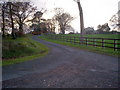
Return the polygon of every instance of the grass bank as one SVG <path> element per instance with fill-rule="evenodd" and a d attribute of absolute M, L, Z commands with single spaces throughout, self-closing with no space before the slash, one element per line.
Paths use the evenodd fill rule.
<path fill-rule="evenodd" d="M 60 44 L 72 47 L 79 48 L 80 49 L 89 51 L 103 54 L 113 56 L 118 57 L 120 53 L 120 51 L 115 51 L 112 49 L 108 48 L 96 47 L 83 45 L 75 44 L 69 42 L 65 42 L 57 40 L 49 39 L 41 36 L 38 38 L 40 38 L 47 41 L 52 42 L 59 44 Z"/>
<path fill-rule="evenodd" d="M 14 64 L 30 60 L 32 60 L 36 58 L 45 56 L 48 52 L 49 51 L 48 47 L 44 46 L 46 45 L 40 44 L 40 43 L 35 41 L 28 37 L 20 37 L 22 38 L 13 39 L 15 40 L 8 38 L 3 38 L 2 43 L 2 66 L 13 64 Z"/>

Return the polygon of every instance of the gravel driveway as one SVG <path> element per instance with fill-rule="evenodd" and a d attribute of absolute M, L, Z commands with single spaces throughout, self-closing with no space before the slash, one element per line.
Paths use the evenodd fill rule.
<path fill-rule="evenodd" d="M 50 51 L 48 55 L 42 58 L 40 58 L 33 60 L 17 64 L 6 66 L 5 66 L 2 68 L 3 72 L 3 84 L 2 82 L 3 88 L 117 88 L 118 86 L 118 58 L 95 53 L 82 50 L 66 46 L 49 42 L 44 41 L 39 39 L 38 38 L 37 36 L 33 36 L 32 39 L 37 41 L 49 47 L 50 49 Z"/>

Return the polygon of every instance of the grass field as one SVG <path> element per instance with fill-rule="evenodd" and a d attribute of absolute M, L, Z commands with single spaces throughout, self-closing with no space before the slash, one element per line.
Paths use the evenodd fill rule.
<path fill-rule="evenodd" d="M 88 37 L 101 38 L 109 38 L 116 39 L 120 39 L 120 35 L 118 34 L 86 34 L 88 35 L 84 35 L 84 37 Z M 63 36 L 76 36 L 76 37 L 81 35 L 79 34 L 66 34 Z M 61 33 L 61 35 L 62 35 L 62 34 Z"/>
<path fill-rule="evenodd" d="M 60 34 L 62 35 L 59 35 L 54 35 L 58 37 L 57 39 L 56 37 L 53 39 L 51 39 L 47 37 L 42 36 L 44 37 L 39 37 L 41 38 L 48 41 L 56 43 L 65 45 L 73 47 L 75 47 L 86 50 L 99 53 L 105 54 L 118 57 L 118 56 L 120 53 L 120 51 L 119 50 L 115 50 L 115 52 L 113 48 L 107 48 L 97 47 L 91 46 L 87 45 L 89 46 L 79 44 L 80 43 L 79 39 L 78 37 L 78 41 L 76 38 L 76 43 L 79 43 L 77 44 L 71 43 L 70 42 L 68 38 L 71 36 L 73 38 L 73 36 L 76 37 L 81 36 L 77 34 L 78 35 L 74 34 L 69 35 L 71 34 L 65 35 Z M 96 34 L 94 35 L 85 35 L 85 37 L 89 37 L 100 38 L 106 38 L 119 39 L 118 35 L 108 34 Z M 59 36 L 60 36 L 63 35 L 62 36 L 66 36 L 64 37 L 65 39 L 66 40 L 61 40 Z M 109 40 L 104 40 L 104 42 L 113 43 L 113 41 Z M 103 44 L 110 47 L 113 47 L 115 45 L 109 44 Z M 101 43 L 96 43 L 96 45 L 101 45 Z M 93 45 L 93 42 L 88 42 L 90 45 L 92 43 Z M 119 47 L 120 45 L 116 45 L 116 47 Z M 102 41 L 99 40 L 95 40 L 100 42 Z M 119 42 L 120 44 L 120 41 L 117 41 L 117 44 Z M 73 40 L 72 38 L 71 40 L 73 43 L 72 39 Z M 91 38 L 90 41 L 92 40 Z"/>
<path fill-rule="evenodd" d="M 28 37 L 21 37 L 23 38 L 18 38 L 14 40 L 9 38 L 3 38 L 2 43 L 2 64 L 3 66 L 6 65 L 18 63 L 23 62 L 25 61 L 34 59 L 40 57 L 45 56 L 48 52 L 48 48 L 42 44 L 38 43 L 39 42 L 34 41 Z"/>
<path fill-rule="evenodd" d="M 114 47 L 113 48 L 115 47 L 116 48 L 120 47 L 120 40 L 118 40 L 117 40 L 118 38 L 119 39 L 119 35 L 111 34 L 95 34 L 93 35 L 84 35 L 85 38 L 84 38 L 82 43 L 85 45 L 85 44 L 88 45 L 93 45 L 106 47 L 110 48 Z M 53 39 L 55 36 L 55 39 L 57 39 L 69 42 L 76 43 L 80 43 L 81 39 L 80 41 L 80 35 L 78 34 L 70 34 L 62 35 L 64 34 L 61 34 L 57 35 L 53 35 Z M 113 40 L 111 39 L 117 39 Z M 115 43 L 117 44 L 114 44 Z"/>

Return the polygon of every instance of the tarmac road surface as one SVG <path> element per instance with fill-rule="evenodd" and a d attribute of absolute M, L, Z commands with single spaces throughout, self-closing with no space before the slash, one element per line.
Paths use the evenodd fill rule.
<path fill-rule="evenodd" d="M 118 86 L 118 58 L 95 53 L 82 50 L 75 48 L 70 47 L 50 42 L 44 41 L 38 38 L 38 36 L 33 36 L 32 39 L 41 43 L 49 47 L 50 49 L 50 51 L 48 55 L 42 58 L 40 58 L 33 60 L 17 64 L 6 66 L 5 65 L 2 69 L 3 71 L 2 75 L 3 79 L 2 86 L 4 88 L 117 88 Z"/>

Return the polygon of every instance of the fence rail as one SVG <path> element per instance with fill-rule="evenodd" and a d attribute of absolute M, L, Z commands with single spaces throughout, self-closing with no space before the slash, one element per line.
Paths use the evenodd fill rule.
<path fill-rule="evenodd" d="M 81 37 L 70 36 L 56 35 L 46 35 L 44 36 L 50 39 L 60 40 L 61 41 L 68 42 L 76 44 L 84 45 L 89 46 L 99 47 L 106 48 L 111 48 L 115 51 L 116 50 L 120 50 L 120 39 L 116 39 L 104 38 L 95 38 L 85 37 L 79 38 Z"/>

